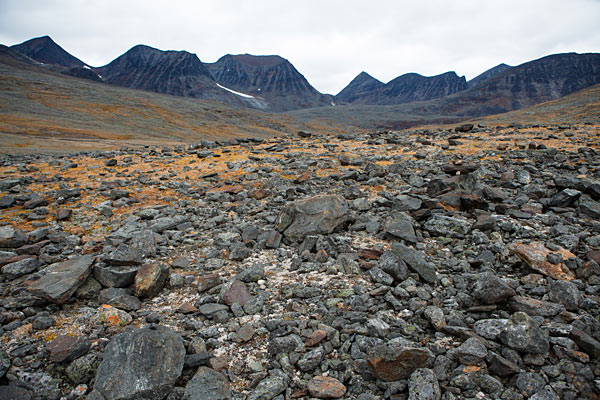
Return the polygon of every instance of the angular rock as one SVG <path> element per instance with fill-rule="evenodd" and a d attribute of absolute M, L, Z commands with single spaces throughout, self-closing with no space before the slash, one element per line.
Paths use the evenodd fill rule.
<path fill-rule="evenodd" d="M 582 201 L 579 207 L 580 214 L 582 214 L 594 219 L 600 219 L 600 203 L 595 201 L 587 200 L 589 201 Z"/>
<path fill-rule="evenodd" d="M 548 335 L 542 331 L 528 315 L 522 312 L 515 312 L 510 318 L 497 338 L 504 344 L 511 348 L 520 352 L 545 355 L 548 351 L 549 347 Z"/>
<path fill-rule="evenodd" d="M 289 205 L 286 205 L 277 222 L 276 229 L 284 234 L 290 241 L 302 241 L 307 235 L 318 234 L 331 234 L 335 229 L 351 220 L 347 203 L 345 199 L 339 196 L 333 195 L 321 195 L 297 201 Z"/>
<path fill-rule="evenodd" d="M 49 360 L 53 362 L 68 362 L 80 357 L 88 352 L 92 344 L 83 336 L 78 336 L 62 335 L 57 337 L 45 347 L 49 354 Z"/>
<path fill-rule="evenodd" d="M 563 208 L 572 206 L 581 196 L 582 192 L 572 189 L 564 189 L 552 197 L 549 202 L 549 207 L 559 207 Z"/>
<path fill-rule="evenodd" d="M 92 255 L 84 255 L 51 265 L 44 269 L 45 274 L 37 280 L 27 282 L 28 290 L 33 293 L 42 297 L 51 302 L 62 304 L 67 301 L 76 290 L 80 286 L 84 283 L 91 271 L 91 267 L 94 259 Z"/>
<path fill-rule="evenodd" d="M 434 236 L 439 236 L 457 238 L 463 238 L 468 232 L 471 226 L 471 224 L 466 220 L 462 218 L 452 217 L 443 215 L 435 214 L 423 225 L 423 228 L 429 232 Z"/>
<path fill-rule="evenodd" d="M 322 399 L 333 399 L 342 398 L 346 394 L 347 388 L 341 383 L 337 379 L 329 377 L 321 376 L 316 376 L 310 380 L 307 385 L 307 388 L 311 396 Z"/>
<path fill-rule="evenodd" d="M 557 315 L 565 309 L 563 305 L 551 302 L 545 301 L 523 296 L 513 296 L 509 302 L 510 306 L 513 311 L 521 311 L 526 313 L 531 316 L 537 316 L 552 317 Z"/>
<path fill-rule="evenodd" d="M 9 225 L 4 226 L 0 226 L 0 248 L 16 248 L 25 245 L 27 242 L 27 237 L 25 233 L 20 229 Z"/>
<path fill-rule="evenodd" d="M 38 266 L 38 261 L 34 258 L 25 258 L 27 259 L 20 260 L 13 263 L 8 264 L 2 267 L 2 274 L 10 280 L 29 274 L 36 271 Z"/>
<path fill-rule="evenodd" d="M 600 359 L 600 342 L 585 332 L 576 328 L 572 328 L 569 337 L 582 349 L 593 359 L 597 360 Z"/>
<path fill-rule="evenodd" d="M 434 360 L 432 355 L 428 350 L 421 348 L 400 346 L 380 345 L 374 348 L 369 352 L 367 360 L 368 364 L 373 375 L 377 378 L 389 382 L 407 378 L 417 369 L 426 367 Z"/>
<path fill-rule="evenodd" d="M 571 280 L 575 278 L 574 273 L 561 263 L 557 264 L 553 264 L 548 261 L 547 256 L 552 252 L 541 242 L 532 242 L 528 244 L 516 242 L 509 246 L 509 250 L 528 264 L 533 269 L 554 279 Z M 563 260 L 571 259 L 577 257 L 572 253 L 563 249 L 559 249 L 557 252 L 561 255 Z"/>
<path fill-rule="evenodd" d="M 231 392 L 229 388 L 229 382 L 226 376 L 208 367 L 200 367 L 196 373 L 186 385 L 183 400 L 219 400 L 231 398 Z"/>
<path fill-rule="evenodd" d="M 562 304 L 568 311 L 577 311 L 579 304 L 584 298 L 583 294 L 578 289 L 576 285 L 572 282 L 559 280 L 550 281 L 550 286 L 548 299 L 553 302 Z"/>
<path fill-rule="evenodd" d="M 127 293 L 127 289 L 117 288 L 108 288 L 100 291 L 98 298 L 98 303 L 102 304 L 106 304 L 122 309 L 126 311 L 133 311 L 138 310 L 141 306 L 141 302 L 138 298 Z"/>
<path fill-rule="evenodd" d="M 220 296 L 223 303 L 230 306 L 235 303 L 239 304 L 243 307 L 252 297 L 248 291 L 244 283 L 237 279 L 233 279 L 226 283 L 221 291 Z"/>
<path fill-rule="evenodd" d="M 433 265 L 425 260 L 424 254 L 420 251 L 416 250 L 399 243 L 393 243 L 392 249 L 406 264 L 409 268 L 417 273 L 426 283 L 435 283 L 437 280 L 437 276 Z"/>
<path fill-rule="evenodd" d="M 56 220 L 59 221 L 63 221 L 67 220 L 72 216 L 73 212 L 71 209 L 58 209 L 56 215 Z"/>
<path fill-rule="evenodd" d="M 106 304 L 102 304 L 99 308 L 97 314 L 97 321 L 107 326 L 125 326 L 130 324 L 133 320 L 132 316 L 125 311 Z"/>
<path fill-rule="evenodd" d="M 103 257 L 103 261 L 108 265 L 115 266 L 133 266 L 142 264 L 143 260 L 143 255 L 141 249 L 134 248 L 128 245 L 123 243 L 114 250 L 108 254 Z"/>
<path fill-rule="evenodd" d="M 423 313 L 425 317 L 431 324 L 435 329 L 439 331 L 443 329 L 446 325 L 446 320 L 442 309 L 436 306 L 429 306 L 425 308 L 424 313 Z"/>
<path fill-rule="evenodd" d="M 94 389 L 103 395 L 105 399 L 137 399 L 162 400 L 170 393 L 176 381 L 182 373 L 184 363 L 185 349 L 183 342 L 180 336 L 168 328 L 160 326 L 150 328 L 128 329 L 112 338 L 105 349 L 102 362 L 98 369 L 95 380 Z"/>
<path fill-rule="evenodd" d="M 502 330 L 508 321 L 508 319 L 482 319 L 477 321 L 476 321 L 473 327 L 475 333 L 480 336 L 487 339 L 495 340 L 500 334 Z"/>
<path fill-rule="evenodd" d="M 487 360 L 488 364 L 488 369 L 491 374 L 496 375 L 502 377 L 513 375 L 519 372 L 520 370 L 519 366 L 507 359 L 498 354 L 493 352 L 489 352 Z"/>
<path fill-rule="evenodd" d="M 154 219 L 153 223 L 149 226 L 149 229 L 155 232 L 161 233 L 168 230 L 174 230 L 177 226 L 187 222 L 187 217 L 178 215 L 173 217 L 162 217 Z"/>
<path fill-rule="evenodd" d="M 297 362 L 297 366 L 300 371 L 306 372 L 311 371 L 316 368 L 320 364 L 323 359 L 324 353 L 323 348 L 319 347 L 308 352 L 301 357 Z"/>
<path fill-rule="evenodd" d="M 387 225 L 386 230 L 386 235 L 389 239 L 396 240 L 404 240 L 410 243 L 415 244 L 417 241 L 413 225 L 407 218 L 396 218 Z"/>
<path fill-rule="evenodd" d="M 408 400 L 439 400 L 441 397 L 441 393 L 438 381 L 434 373 L 431 369 L 423 368 L 419 368 L 412 373 L 408 381 L 408 391 L 409 393 Z"/>
<path fill-rule="evenodd" d="M 159 294 L 166 282 L 168 275 L 168 269 L 156 263 L 151 264 L 143 264 L 137 271 L 134 282 L 134 292 L 137 297 L 151 298 Z"/>
<path fill-rule="evenodd" d="M 463 364 L 468 365 L 473 365 L 477 364 L 483 360 L 487 355 L 487 350 L 484 344 L 478 339 L 473 337 L 468 339 L 455 350 L 455 355 L 458 360 Z"/>
<path fill-rule="evenodd" d="M 87 384 L 93 379 L 100 364 L 101 360 L 97 353 L 89 353 L 72 361 L 66 369 L 66 374 L 73 383 L 78 384 Z"/>
<path fill-rule="evenodd" d="M 197 285 L 198 289 L 199 292 L 203 292 L 212 288 L 219 285 L 221 283 L 221 279 L 219 275 L 215 274 L 210 274 L 206 275 L 202 275 L 198 277 L 198 281 Z"/>
<path fill-rule="evenodd" d="M 285 391 L 288 385 L 287 380 L 282 377 L 278 376 L 271 376 L 262 380 L 256 387 L 248 396 L 246 400 L 270 400 L 274 398 Z"/>
<path fill-rule="evenodd" d="M 94 276 L 96 280 L 106 287 L 117 287 L 117 288 L 130 286 L 134 282 L 139 266 L 109 266 L 97 264 L 94 268 Z"/>
<path fill-rule="evenodd" d="M 486 272 L 478 276 L 473 288 L 473 295 L 485 304 L 496 304 L 516 295 L 516 292 L 499 278 L 491 272 Z"/>

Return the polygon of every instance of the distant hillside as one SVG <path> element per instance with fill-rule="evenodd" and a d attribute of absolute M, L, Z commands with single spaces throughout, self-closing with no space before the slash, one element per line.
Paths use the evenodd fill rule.
<path fill-rule="evenodd" d="M 126 143 L 162 145 L 177 143 L 197 143 L 201 140 L 219 140 L 241 137 L 264 137 L 293 133 L 300 129 L 315 131 L 342 132 L 341 127 L 297 124 L 293 118 L 279 114 L 269 114 L 246 108 L 237 108 L 217 102 L 159 94 L 147 91 L 136 90 L 74 78 L 24 62 L 29 59 L 7 47 L 0 46 L 0 138 L 0 149 L 23 149 L 73 151 L 79 149 L 98 149 L 112 146 L 117 148 Z"/>
<path fill-rule="evenodd" d="M 310 85 L 304 76 L 287 60 L 279 56 L 255 56 L 247 54 L 241 55 L 226 55 L 220 58 L 217 62 L 205 64 L 216 81 L 220 84 L 231 89 L 258 97 L 266 101 L 268 109 L 272 111 L 284 111 L 305 108 L 331 105 L 332 96 L 323 95 Z"/>
<path fill-rule="evenodd" d="M 86 64 L 77 58 L 70 54 L 57 44 L 48 36 L 44 36 L 42 37 L 34 38 L 17 45 L 11 46 L 11 48 L 41 63 L 59 66 L 67 68 L 82 67 Z"/>
<path fill-rule="evenodd" d="M 459 121 L 471 118 L 507 112 L 558 98 L 596 84 L 600 83 L 600 54 L 594 53 L 578 54 L 574 52 L 549 56 L 508 69 L 468 89 L 455 94 L 434 100 L 382 106 L 352 104 L 331 109 L 312 109 L 295 111 L 289 114 L 304 121 L 318 120 L 322 122 L 346 122 L 363 128 L 400 128 L 436 122 L 442 123 Z"/>
<path fill-rule="evenodd" d="M 469 88 L 477 85 L 488 79 L 493 77 L 506 70 L 512 68 L 512 67 L 506 64 L 502 63 L 484 72 L 472 79 L 466 82 Z"/>
<path fill-rule="evenodd" d="M 467 84 L 464 76 L 460 77 L 454 72 L 449 72 L 431 77 L 427 77 L 414 73 L 403 74 L 384 85 L 364 72 L 356 77 L 353 81 L 336 96 L 337 101 L 355 104 L 384 105 L 397 104 L 435 99 L 442 97 L 467 89 Z"/>

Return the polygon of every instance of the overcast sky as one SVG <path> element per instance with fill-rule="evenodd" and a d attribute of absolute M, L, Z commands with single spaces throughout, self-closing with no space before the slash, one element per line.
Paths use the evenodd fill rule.
<path fill-rule="evenodd" d="M 363 70 L 384 82 L 411 71 L 430 76 L 452 70 L 469 79 L 502 62 L 515 65 L 551 54 L 563 52 L 600 52 L 600 0 L 422 0 L 418 1 L 342 0 L 199 0 L 195 1 L 123 0 L 0 0 L 0 44 L 13 45 L 38 36 L 49 35 L 68 52 L 93 66 L 103 66 L 137 44 L 144 44 L 164 50 L 186 50 L 196 54 L 203 62 L 213 62 L 225 54 L 249 53 L 257 55 L 276 54 L 286 58 L 321 92 L 336 94 Z"/>

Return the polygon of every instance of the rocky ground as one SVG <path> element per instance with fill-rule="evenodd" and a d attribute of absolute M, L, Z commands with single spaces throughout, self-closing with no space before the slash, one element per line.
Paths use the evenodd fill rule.
<path fill-rule="evenodd" d="M 0 168 L 0 399 L 9 399 L 293 399 L 596 399 L 600 397 L 600 145 L 598 125 L 509 126 L 364 133 L 332 137 L 306 133 L 269 140 L 249 139 L 166 148 L 139 147 L 64 155 L 3 155 Z"/>

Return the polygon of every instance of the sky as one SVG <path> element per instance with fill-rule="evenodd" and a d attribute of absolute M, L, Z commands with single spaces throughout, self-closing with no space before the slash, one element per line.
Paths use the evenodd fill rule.
<path fill-rule="evenodd" d="M 552 54 L 566 52 L 600 52 L 600 0 L 420 0 L 415 1 L 359 0 L 200 0 L 193 1 L 162 0 L 0 0 L 0 44 L 14 45 L 35 37 L 48 35 L 68 52 L 92 66 L 105 65 L 137 44 L 144 44 L 163 50 L 184 50 L 194 53 L 204 62 L 214 62 L 225 54 L 279 55 L 289 60 L 316 89 L 324 93 L 336 94 L 363 70 L 384 83 L 411 71 L 430 77 L 450 70 L 469 79 L 500 63 L 516 65 Z"/>

